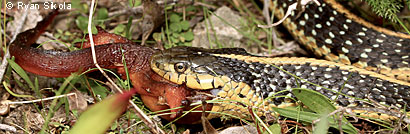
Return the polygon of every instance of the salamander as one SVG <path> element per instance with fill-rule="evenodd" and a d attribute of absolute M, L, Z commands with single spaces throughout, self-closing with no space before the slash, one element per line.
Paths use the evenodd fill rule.
<path fill-rule="evenodd" d="M 133 90 L 137 90 L 137 92 L 146 106 L 153 111 L 158 111 L 181 106 L 185 102 L 187 97 L 196 95 L 192 91 L 184 86 L 180 86 L 172 83 L 160 77 L 150 69 L 149 60 L 152 54 L 158 51 L 146 46 L 141 46 L 115 34 L 111 34 L 99 29 L 99 34 L 93 35 L 94 39 L 101 39 L 95 41 L 97 46 L 95 48 L 96 56 L 98 64 L 104 68 L 117 69 L 119 73 L 125 75 L 122 56 L 124 55 L 124 60 L 128 68 L 130 79 L 133 86 Z M 83 72 L 95 67 L 92 61 L 91 50 L 86 42 L 84 46 L 85 49 L 78 50 L 70 52 L 66 52 L 51 50 L 44 50 L 31 47 L 39 37 L 51 23 L 58 13 L 58 11 L 54 11 L 44 19 L 34 28 L 21 33 L 17 37 L 15 41 L 10 44 L 9 49 L 11 56 L 15 57 L 15 62 L 25 70 L 32 73 L 39 75 L 51 77 L 66 77 L 73 73 L 79 72 Z M 200 113 L 191 113 L 176 122 L 178 123 L 190 123 L 200 119 Z M 177 114 L 163 115 L 163 119 L 172 120 L 180 115 L 183 110 L 189 110 L 192 108 L 188 107 L 171 110 Z M 163 102 L 165 98 L 165 104 L 158 104 Z M 209 111 L 211 106 L 207 107 Z"/>

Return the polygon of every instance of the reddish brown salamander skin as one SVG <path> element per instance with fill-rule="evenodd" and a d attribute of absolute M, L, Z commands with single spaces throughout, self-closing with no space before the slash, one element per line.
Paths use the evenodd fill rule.
<path fill-rule="evenodd" d="M 107 33 L 100 29 L 99 33 L 93 36 L 93 38 L 102 40 L 95 41 L 97 46 L 95 48 L 96 56 L 98 64 L 104 68 L 118 69 L 118 72 L 124 76 L 125 73 L 122 58 L 123 55 L 128 68 L 131 81 L 133 85 L 133 89 L 140 95 L 145 105 L 153 111 L 158 111 L 181 106 L 186 97 L 192 95 L 192 91 L 185 87 L 175 85 L 162 78 L 152 71 L 149 65 L 150 56 L 156 51 L 148 47 L 138 45 L 127 40 L 117 35 Z M 43 50 L 30 47 L 45 30 L 51 22 L 58 12 L 54 12 L 36 25 L 36 28 L 29 30 L 19 34 L 16 39 L 9 47 L 11 56 L 15 56 L 15 62 L 21 66 L 25 70 L 29 72 L 44 76 L 53 77 L 66 77 L 75 72 L 82 72 L 95 67 L 92 61 L 91 50 L 88 44 L 84 45 L 85 49 L 69 52 L 65 52 L 49 50 Z M 200 120 L 201 113 L 191 113 L 176 122 L 178 123 L 187 124 Z M 182 110 L 190 110 L 192 107 L 185 107 L 182 109 L 175 109 L 170 112 L 175 112 L 178 114 L 165 115 L 161 117 L 167 120 L 172 120 L 181 115 Z M 161 98 L 165 99 L 166 104 L 159 104 L 165 101 L 158 99 Z M 206 110 L 211 110 L 212 106 L 208 105 Z"/>

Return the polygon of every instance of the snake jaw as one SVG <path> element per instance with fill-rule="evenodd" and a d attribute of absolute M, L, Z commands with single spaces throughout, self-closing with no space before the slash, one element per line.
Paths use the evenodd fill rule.
<path fill-rule="evenodd" d="M 188 124 L 197 123 L 200 121 L 202 113 L 200 112 L 191 112 L 181 117 L 183 111 L 189 111 L 194 109 L 196 111 L 211 111 L 213 104 L 208 104 L 204 107 L 199 107 L 195 109 L 195 105 L 191 105 L 192 103 L 200 101 L 204 101 L 212 99 L 211 97 L 203 95 L 208 93 L 204 91 L 199 91 L 202 93 L 197 93 L 198 91 L 187 90 L 184 86 L 178 86 L 173 88 L 161 88 L 166 89 L 164 94 L 160 95 L 156 94 L 145 94 L 144 91 L 146 90 L 137 90 L 137 93 L 141 95 L 141 99 L 146 106 L 153 111 L 161 111 L 171 109 L 173 109 L 169 111 L 173 114 L 165 115 L 160 116 L 165 120 L 172 121 L 178 119 L 176 123 L 184 124 Z M 162 100 L 159 98 L 163 98 L 166 104 L 158 104 Z M 167 112 L 162 112 L 165 113 Z"/>

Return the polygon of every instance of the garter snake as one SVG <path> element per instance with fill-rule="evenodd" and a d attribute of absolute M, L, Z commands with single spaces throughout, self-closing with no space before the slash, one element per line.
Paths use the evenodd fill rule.
<path fill-rule="evenodd" d="M 274 95 L 285 96 L 292 96 L 290 92 L 284 90 L 300 87 L 315 90 L 333 100 L 340 106 L 365 107 L 379 107 L 372 102 L 398 109 L 410 109 L 410 82 L 409 56 L 410 48 L 406 45 L 410 43 L 410 35 L 390 31 L 373 25 L 352 14 L 335 1 L 331 0 L 320 1 L 320 5 L 309 5 L 303 13 L 297 18 L 294 13 L 282 23 L 296 39 L 317 55 L 331 61 L 308 58 L 270 58 L 250 55 L 245 50 L 238 48 L 212 49 L 206 49 L 186 47 L 176 47 L 154 54 L 151 58 L 151 68 L 162 77 L 177 84 L 184 84 L 189 88 L 201 90 L 210 90 L 216 99 L 241 101 L 252 106 L 263 104 L 259 112 L 272 113 L 271 107 L 284 107 L 295 104 L 281 97 L 263 100 Z M 216 104 L 211 111 L 229 113 L 244 117 L 247 110 L 227 104 Z M 273 13 L 279 18 L 283 17 L 287 7 L 296 2 L 295 0 L 287 1 L 272 1 Z M 372 117 L 387 120 L 395 118 L 384 114 L 372 114 Z M 218 115 L 210 114 L 210 118 Z"/>
<path fill-rule="evenodd" d="M 273 58 L 252 56 L 243 49 L 237 48 L 211 49 L 207 49 L 187 47 L 175 47 L 155 54 L 151 58 L 151 68 L 157 73 L 164 78 L 178 84 L 184 84 L 189 88 L 201 90 L 211 90 L 211 94 L 222 100 L 235 100 L 253 106 L 262 103 L 264 111 L 274 113 L 269 109 L 272 107 L 285 107 L 294 104 L 288 102 L 282 97 L 275 98 L 270 100 L 264 100 L 264 98 L 272 97 L 275 93 L 278 96 L 291 96 L 290 92 L 277 93 L 285 90 L 298 87 L 316 90 L 330 99 L 338 99 L 334 101 L 340 106 L 365 107 L 374 107 L 368 100 L 372 100 L 389 107 L 410 109 L 410 95 L 410 83 L 402 81 L 380 74 L 353 66 L 328 61 L 309 58 L 299 58 L 295 57 L 289 58 Z M 226 104 L 214 105 L 212 111 L 216 111 L 243 116 L 247 113 L 245 109 Z M 376 113 L 375 118 L 389 119 L 389 116 L 382 116 Z M 210 117 L 217 116 L 211 114 Z"/>

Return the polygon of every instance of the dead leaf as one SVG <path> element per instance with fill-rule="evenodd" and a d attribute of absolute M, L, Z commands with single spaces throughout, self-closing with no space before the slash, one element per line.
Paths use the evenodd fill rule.
<path fill-rule="evenodd" d="M 205 108 L 207 104 L 206 105 L 206 101 L 202 101 L 202 105 L 203 109 L 202 113 L 201 118 L 203 129 L 203 133 L 206 134 L 218 134 L 218 132 L 212 125 L 209 121 L 207 117 L 206 118 L 205 109 L 207 108 Z"/>
<path fill-rule="evenodd" d="M 201 118 L 204 131 L 203 129 L 203 133 L 205 134 L 218 134 L 218 131 L 216 130 L 205 116 L 202 116 Z"/>
<path fill-rule="evenodd" d="M 0 100 L 7 100 L 9 98 L 10 94 L 9 93 L 5 93 L 1 96 Z"/>
<path fill-rule="evenodd" d="M 190 134 L 190 130 L 188 129 L 186 130 L 181 134 Z"/>
<path fill-rule="evenodd" d="M 16 29 L 21 26 L 23 26 L 20 32 L 30 29 L 34 28 L 39 21 L 43 20 L 43 18 L 40 14 L 39 10 L 35 9 L 28 9 L 26 19 L 24 15 L 26 11 L 24 10 L 17 10 L 13 16 L 15 20 L 9 23 L 8 22 L 7 29 L 11 30 L 11 35 L 15 35 L 15 29 Z M 24 21 L 24 24 L 22 24 L 23 22 Z M 23 20 L 25 19 L 25 21 Z"/>
<path fill-rule="evenodd" d="M 79 110 L 77 111 L 82 112 L 87 109 L 88 104 L 85 98 L 82 93 L 77 90 L 76 90 L 73 92 L 77 95 L 74 95 L 68 96 L 69 108 L 71 110 Z"/>
<path fill-rule="evenodd" d="M 12 102 L 9 100 L 1 100 L 0 103 L 0 115 L 4 115 L 8 113 L 10 111 L 10 107 L 9 102 Z"/>
<path fill-rule="evenodd" d="M 33 127 L 31 128 L 37 131 L 41 130 L 41 128 L 45 121 L 45 117 L 44 119 L 43 117 L 40 113 L 32 111 L 31 109 L 26 110 L 28 111 L 24 111 L 25 116 L 27 117 L 26 121 L 28 125 L 28 126 Z"/>
<path fill-rule="evenodd" d="M 142 37 L 142 41 L 141 45 L 144 45 L 149 36 L 155 28 L 156 28 L 161 25 L 164 21 L 163 11 L 163 7 L 160 6 L 156 3 L 151 0 L 144 0 L 142 1 L 143 5 L 143 19 L 141 23 L 140 22 L 140 26 L 143 32 Z"/>

